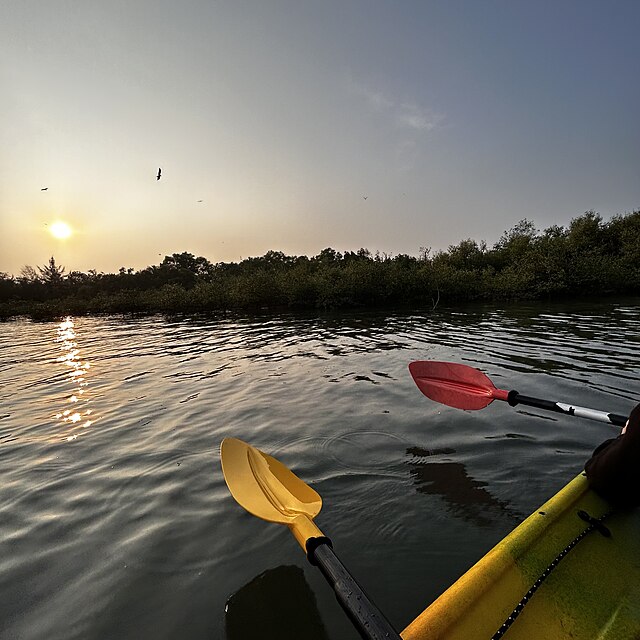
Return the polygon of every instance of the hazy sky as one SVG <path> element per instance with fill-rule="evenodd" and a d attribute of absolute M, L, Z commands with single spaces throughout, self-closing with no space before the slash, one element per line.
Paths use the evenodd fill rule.
<path fill-rule="evenodd" d="M 639 1 L 375 1 L 51 0 L 2 0 L 0 7 L 0 271 L 17 274 L 24 265 L 44 265 L 51 254 L 68 269 L 114 272 L 121 266 L 139 268 L 160 262 L 165 254 L 187 251 L 216 262 L 261 255 L 270 249 L 313 256 L 325 248 L 417 254 L 421 245 L 441 249 L 468 237 L 494 243 L 502 232 L 526 216 L 540 228 L 563 223 L 593 208 L 606 217 L 640 208 L 640 73 L 638 69 Z M 54 239 L 48 231 L 55 220 L 65 220 L 75 231 L 67 240 Z"/>

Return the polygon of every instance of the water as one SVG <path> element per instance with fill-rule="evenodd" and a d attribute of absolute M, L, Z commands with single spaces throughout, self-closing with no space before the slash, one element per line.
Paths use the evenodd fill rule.
<path fill-rule="evenodd" d="M 226 435 L 242 438 L 281 460 L 321 494 L 324 504 L 316 523 L 333 539 L 337 553 L 392 622 L 401 629 L 495 543 L 578 472 L 594 447 L 616 430 L 603 424 L 495 403 L 480 412 L 464 412 L 437 405 L 421 395 L 408 374 L 407 364 L 414 359 L 449 360 L 482 368 L 500 388 L 624 414 L 639 400 L 640 299 L 595 304 L 521 305 L 499 309 L 481 307 L 420 313 L 198 318 L 76 318 L 50 324 L 20 320 L 0 324 L 0 635 L 2 639 L 186 638 L 201 639 L 257 637 L 356 638 L 318 571 L 309 565 L 287 528 L 254 519 L 230 497 L 221 473 L 218 445 Z"/>

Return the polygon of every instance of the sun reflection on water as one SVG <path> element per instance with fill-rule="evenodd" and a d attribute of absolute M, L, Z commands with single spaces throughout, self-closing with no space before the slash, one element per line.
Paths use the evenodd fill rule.
<path fill-rule="evenodd" d="M 82 360 L 76 339 L 75 325 L 71 318 L 67 318 L 58 325 L 55 342 L 59 343 L 62 354 L 55 360 L 68 368 L 67 376 L 74 387 L 71 395 L 67 397 L 67 401 L 71 404 L 71 408 L 66 408 L 53 416 L 58 420 L 71 427 L 62 438 L 68 441 L 76 440 L 81 429 L 91 426 L 94 421 L 92 417 L 92 409 L 85 406 L 89 399 L 86 392 L 88 386 L 87 375 L 91 367 L 90 363 Z"/>

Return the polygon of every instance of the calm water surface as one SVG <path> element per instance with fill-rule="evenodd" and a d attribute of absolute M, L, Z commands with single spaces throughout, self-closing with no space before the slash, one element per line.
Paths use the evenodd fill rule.
<path fill-rule="evenodd" d="M 329 590 L 285 528 L 257 520 L 238 507 L 226 489 L 219 461 L 219 443 L 227 435 L 242 438 L 280 459 L 320 493 L 325 504 L 317 521 L 343 560 L 399 630 L 505 534 L 580 471 L 593 448 L 616 430 L 600 424 L 496 403 L 479 412 L 464 412 L 437 405 L 418 393 L 406 366 L 413 359 L 450 360 L 480 367 L 499 387 L 624 414 L 639 400 L 640 299 L 617 302 L 432 311 L 427 313 L 199 318 L 73 318 L 51 324 L 19 320 L 0 324 L 0 637 L 4 639 L 204 639 L 256 637 L 356 638 Z"/>

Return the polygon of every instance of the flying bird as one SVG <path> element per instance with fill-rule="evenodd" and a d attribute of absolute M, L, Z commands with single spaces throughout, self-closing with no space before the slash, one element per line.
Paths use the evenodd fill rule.
<path fill-rule="evenodd" d="M 159 168 L 158 171 L 156 178 L 156 180 L 160 180 L 161 176 L 161 168 Z"/>
<path fill-rule="evenodd" d="M 48 190 L 48 187 L 44 187 L 46 188 L 41 188 L 41 191 L 45 191 Z"/>
<path fill-rule="evenodd" d="M 368 196 L 363 196 L 363 199 L 366 200 L 367 200 Z"/>

